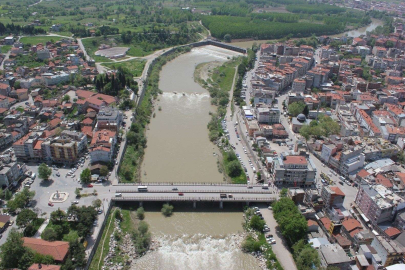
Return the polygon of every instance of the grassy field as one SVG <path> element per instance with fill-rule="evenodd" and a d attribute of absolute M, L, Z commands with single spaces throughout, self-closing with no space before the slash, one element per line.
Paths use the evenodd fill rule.
<path fill-rule="evenodd" d="M 121 43 L 113 36 L 106 37 L 108 38 L 100 37 L 88 38 L 82 39 L 83 44 L 86 49 L 87 53 L 97 62 L 111 62 L 111 60 L 105 57 L 101 56 L 96 56 L 95 53 L 100 45 L 104 44 L 116 47 L 129 47 L 129 50 L 127 52 L 127 56 L 142 57 L 151 54 L 154 50 L 144 49 L 139 45 L 135 44 L 125 44 Z"/>
<path fill-rule="evenodd" d="M 5 53 L 9 51 L 10 50 L 12 46 L 10 45 L 5 45 L 1 46 L 1 53 Z"/>
<path fill-rule="evenodd" d="M 51 41 L 55 42 L 61 40 L 62 38 L 63 37 L 51 36 L 31 36 L 29 37 L 22 37 L 20 40 L 20 42 L 24 44 L 28 44 L 35 45 L 39 43 L 43 43 L 45 45 L 46 42 Z"/>
<path fill-rule="evenodd" d="M 110 69 L 117 69 L 120 67 L 128 69 L 133 75 L 135 77 L 139 77 L 141 76 L 145 66 L 146 61 L 145 60 L 141 60 L 135 59 L 136 60 L 124 61 L 126 62 L 112 63 L 107 63 L 102 65 Z"/>
<path fill-rule="evenodd" d="M 97 62 L 112 62 L 111 60 L 105 57 L 101 56 L 96 56 L 95 53 L 98 49 L 98 45 L 99 47 L 101 43 L 102 45 L 101 38 L 85 38 L 87 39 L 82 39 L 83 46 L 85 47 L 87 54 Z"/>

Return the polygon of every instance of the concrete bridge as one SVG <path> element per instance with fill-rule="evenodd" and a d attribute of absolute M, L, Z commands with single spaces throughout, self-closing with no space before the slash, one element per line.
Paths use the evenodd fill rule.
<path fill-rule="evenodd" d="M 221 209 L 224 202 L 228 203 L 243 202 L 247 204 L 256 202 L 269 203 L 277 200 L 278 194 L 274 189 L 260 186 L 232 185 L 211 185 L 207 184 L 199 185 L 181 185 L 161 184 L 159 185 L 147 185 L 147 191 L 138 191 L 138 189 L 134 187 L 128 188 L 117 188 L 116 192 L 121 193 L 121 197 L 113 197 L 112 200 L 117 202 L 122 201 L 128 201 L 137 202 L 141 205 L 145 202 L 192 202 L 195 209 L 197 202 L 218 202 Z"/>

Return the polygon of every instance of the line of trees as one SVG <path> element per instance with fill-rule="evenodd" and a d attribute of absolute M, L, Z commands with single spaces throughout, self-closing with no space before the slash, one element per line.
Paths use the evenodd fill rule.
<path fill-rule="evenodd" d="M 293 5 L 289 5 L 285 8 L 292 13 L 297 13 L 318 14 L 325 14 L 323 13 L 332 14 L 337 14 L 342 13 L 346 11 L 346 10 L 347 9 L 336 6 L 324 4 L 291 4 Z"/>
<path fill-rule="evenodd" d="M 219 38 L 223 38 L 226 34 L 230 34 L 234 38 L 246 38 L 269 39 L 273 39 L 282 38 L 289 34 L 296 37 L 303 37 L 310 36 L 313 34 L 317 35 L 330 34 L 335 34 L 341 32 L 342 29 L 333 25 L 328 25 L 308 23 L 290 23 L 272 22 L 261 20 L 255 20 L 251 21 L 251 19 L 247 17 L 208 16 L 202 16 L 202 22 L 211 32 L 212 36 Z"/>
<path fill-rule="evenodd" d="M 297 268 L 303 270 L 310 270 L 319 267 L 320 263 L 317 251 L 308 244 L 306 238 L 308 226 L 305 217 L 300 212 L 298 208 L 290 198 L 283 197 L 272 205 L 274 217 L 276 220 L 283 235 L 287 242 L 288 246 L 293 249 L 293 257 L 296 263 Z"/>
<path fill-rule="evenodd" d="M 37 28 L 31 25 L 24 26 L 18 25 L 14 25 L 14 23 L 4 25 L 3 23 L 0 23 L 0 35 L 11 34 L 19 35 L 20 34 L 30 35 L 41 34 L 45 34 L 46 32 L 45 30 L 41 28 Z"/>

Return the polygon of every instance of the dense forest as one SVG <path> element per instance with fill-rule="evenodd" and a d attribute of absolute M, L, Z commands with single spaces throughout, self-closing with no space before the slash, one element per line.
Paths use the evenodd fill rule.
<path fill-rule="evenodd" d="M 25 26 L 15 25 L 13 23 L 4 25 L 3 23 L 0 23 L 0 35 L 11 34 L 19 35 L 22 34 L 27 35 L 44 34 L 47 32 L 46 31 L 40 28 L 37 28 L 33 26 L 29 25 Z"/>
<path fill-rule="evenodd" d="M 230 34 L 232 38 L 238 39 L 239 38 L 273 39 L 282 38 L 290 34 L 297 37 L 305 37 L 310 36 L 313 34 L 317 35 L 328 34 L 335 34 L 345 30 L 341 25 L 328 25 L 308 23 L 284 23 L 259 20 L 252 20 L 246 17 L 211 16 L 205 16 L 201 19 L 204 26 L 210 29 L 212 36 L 219 38 L 223 38 L 226 34 Z"/>
<path fill-rule="evenodd" d="M 94 82 L 97 91 L 105 94 L 114 96 L 118 96 L 119 91 L 127 87 L 134 89 L 137 89 L 137 84 L 133 79 L 133 75 L 127 70 L 119 67 L 116 73 L 111 75 L 107 74 L 100 74 L 95 77 Z"/>
<path fill-rule="evenodd" d="M 321 4 L 292 4 L 292 5 L 285 6 L 287 10 L 294 13 L 298 13 L 317 14 L 337 14 L 345 12 L 346 10 L 347 9 L 331 5 Z"/>

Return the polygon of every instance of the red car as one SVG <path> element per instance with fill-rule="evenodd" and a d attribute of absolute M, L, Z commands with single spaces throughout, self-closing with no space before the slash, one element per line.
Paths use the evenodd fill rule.
<path fill-rule="evenodd" d="M 88 185 L 86 186 L 90 188 L 94 186 L 92 184 L 88 184 Z"/>
<path fill-rule="evenodd" d="M 184 196 L 184 193 L 178 193 L 179 196 Z"/>
<path fill-rule="evenodd" d="M 50 206 L 54 206 L 54 204 L 50 202 L 48 202 L 49 207 Z"/>

